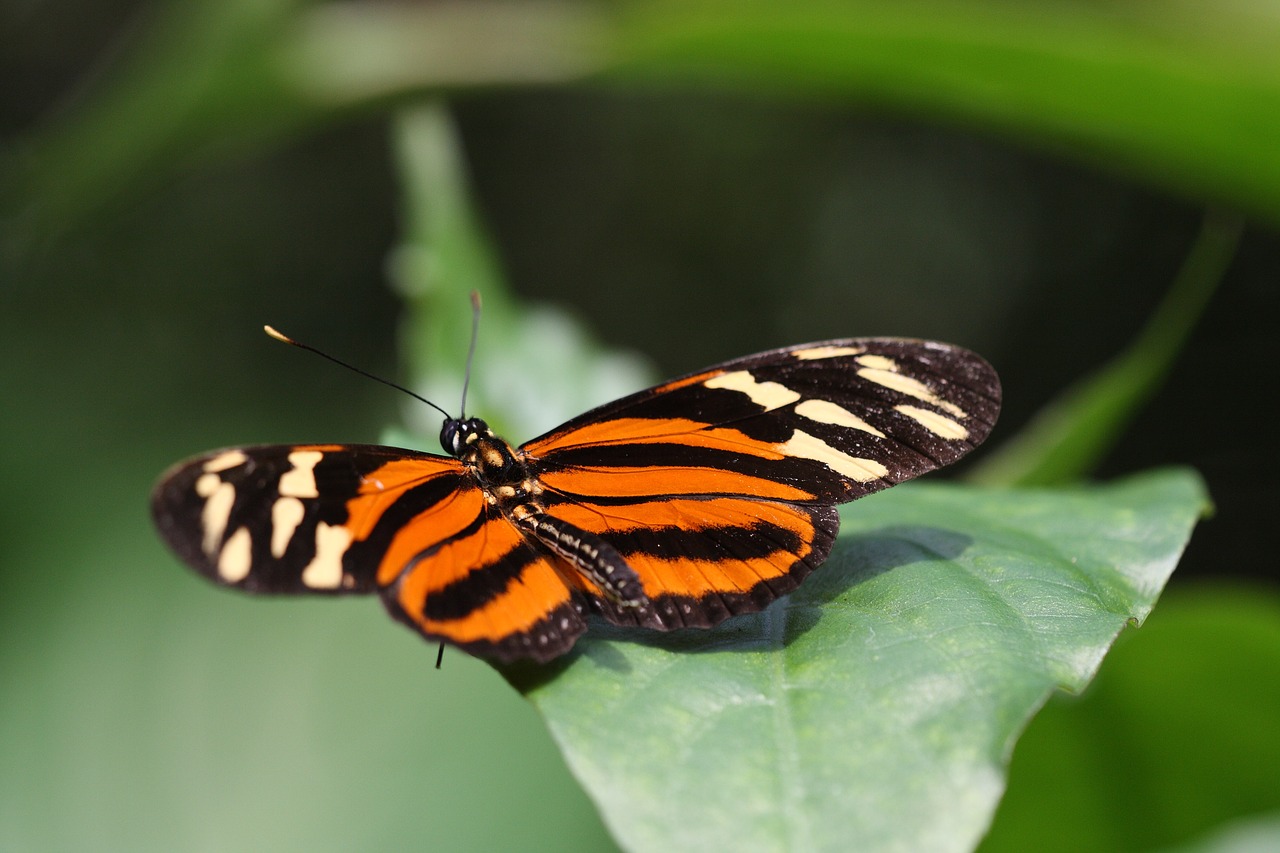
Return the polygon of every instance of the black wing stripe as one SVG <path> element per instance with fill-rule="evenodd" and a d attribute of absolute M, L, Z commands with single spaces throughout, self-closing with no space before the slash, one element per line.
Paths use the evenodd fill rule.
<path fill-rule="evenodd" d="M 522 543 L 493 556 L 487 562 L 475 564 L 465 576 L 429 594 L 426 599 L 423 614 L 429 620 L 442 622 L 460 619 L 465 617 L 506 593 L 511 584 L 517 582 L 527 567 L 543 556 Z"/>
<path fill-rule="evenodd" d="M 721 558 L 727 555 L 738 557 L 755 554 L 763 543 L 768 551 L 795 552 L 802 548 L 803 544 L 793 531 L 774 524 L 758 522 L 749 526 L 731 526 L 711 525 L 688 528 L 673 526 L 642 528 L 606 534 L 606 539 L 625 559 L 636 554 L 658 555 L 665 559 L 687 558 L 691 560 L 706 561 Z"/>
<path fill-rule="evenodd" d="M 459 472 L 451 472 L 433 478 L 407 490 L 384 509 L 365 536 L 356 540 L 349 549 L 345 561 L 351 568 L 372 566 L 380 571 L 379 583 L 384 586 L 408 565 L 408 560 L 437 545 L 454 533 L 454 526 L 431 517 L 461 499 L 468 489 L 476 488 Z M 384 559 L 398 543 L 411 538 L 419 545 L 401 558 L 399 567 L 382 567 Z M 461 531 L 465 533 L 470 528 L 462 526 Z M 427 535 L 418 535 L 420 527 Z"/>
<path fill-rule="evenodd" d="M 838 513 L 833 506 L 814 506 L 805 508 L 813 523 L 813 537 L 807 555 L 792 559 L 785 571 L 753 584 L 749 588 L 721 589 L 699 596 L 663 594 L 652 596 L 650 609 L 640 611 L 620 608 L 604 599 L 590 598 L 587 604 L 593 611 L 614 624 L 668 630 L 713 627 L 733 615 L 758 612 L 775 600 L 795 590 L 809 574 L 826 560 L 834 543 L 839 523 Z M 761 552 L 761 544 L 735 536 L 726 542 L 726 557 L 734 549 L 746 545 L 747 552 L 734 550 L 731 557 L 746 560 Z M 777 546 L 785 546 L 785 542 L 776 542 Z"/>

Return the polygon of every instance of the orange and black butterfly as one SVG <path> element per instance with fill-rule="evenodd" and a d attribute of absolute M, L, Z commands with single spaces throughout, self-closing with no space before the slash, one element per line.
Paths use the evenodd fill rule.
<path fill-rule="evenodd" d="M 840 523 L 835 507 L 953 462 L 984 441 L 1001 406 L 999 381 L 985 360 L 956 346 L 919 340 L 868 338 L 811 343 L 752 355 L 699 371 L 599 407 L 518 448 L 497 437 L 480 418 L 446 418 L 440 437 L 447 456 L 381 446 L 324 444 L 243 447 L 212 452 L 181 463 L 164 475 L 151 498 L 154 521 L 174 552 L 218 584 L 256 593 L 379 594 L 391 614 L 425 636 L 495 660 L 549 660 L 570 650 L 592 613 L 616 624 L 664 630 L 712 626 L 735 614 L 757 611 L 794 588 L 828 556 Z"/>

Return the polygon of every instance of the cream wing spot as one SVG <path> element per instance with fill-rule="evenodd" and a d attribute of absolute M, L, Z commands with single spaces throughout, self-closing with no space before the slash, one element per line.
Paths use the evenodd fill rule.
<path fill-rule="evenodd" d="M 819 462 L 837 473 L 863 483 L 882 478 L 888 474 L 888 469 L 882 464 L 874 460 L 854 457 L 835 448 L 818 438 L 797 429 L 789 440 L 775 446 L 778 451 L 790 456 L 808 459 Z"/>
<path fill-rule="evenodd" d="M 219 481 L 207 495 L 201 515 L 201 522 L 203 533 L 202 547 L 205 554 L 211 556 L 218 551 L 235 503 L 235 487 L 229 483 L 223 483 Z M 204 476 L 197 481 L 197 489 L 201 489 Z M 202 486 L 207 490 L 210 485 L 206 480 Z"/>
<path fill-rule="evenodd" d="M 704 387 L 714 390 L 732 390 L 746 394 L 753 402 L 768 411 L 788 405 L 801 399 L 801 395 L 783 385 L 769 381 L 759 383 L 749 371 L 733 371 L 710 378 L 703 383 Z"/>
<path fill-rule="evenodd" d="M 314 470 L 325 454 L 320 451 L 294 451 L 289 454 L 288 460 L 294 467 L 282 475 L 279 482 L 278 491 L 281 496 L 300 498 L 314 498 L 319 496 Z"/>
<path fill-rule="evenodd" d="M 222 548 L 218 558 L 217 567 L 218 576 L 226 583 L 233 584 L 242 581 L 249 575 L 252 564 L 252 540 L 248 528 L 240 527 L 235 531 Z"/>
<path fill-rule="evenodd" d="M 300 577 L 303 584 L 312 589 L 337 589 L 342 586 L 344 575 L 342 564 L 342 559 L 352 540 L 350 532 L 344 527 L 319 522 L 316 529 L 316 552 L 314 558 L 303 570 Z"/>
<path fill-rule="evenodd" d="M 893 359 L 886 356 L 873 354 L 867 354 L 855 360 L 862 366 L 878 370 L 898 372 L 898 365 Z"/>
<path fill-rule="evenodd" d="M 915 378 L 893 371 L 870 367 L 864 367 L 858 371 L 858 375 L 864 379 L 894 391 L 905 394 L 933 405 L 959 418 L 967 417 L 963 410 L 948 401 L 943 400 L 924 384 Z"/>
<path fill-rule="evenodd" d="M 820 423 L 836 425 L 856 429 L 884 439 L 885 434 L 851 412 L 836 404 L 828 401 L 817 399 L 810 399 L 802 402 L 795 407 L 795 412 L 805 418 Z"/>
<path fill-rule="evenodd" d="M 965 427 L 953 420 L 930 410 L 908 405 L 898 405 L 895 410 L 911 418 L 937 437 L 948 440 L 963 440 L 969 436 L 969 432 Z"/>
<path fill-rule="evenodd" d="M 217 473 L 242 464 L 248 460 L 248 456 L 242 451 L 235 448 L 221 453 L 206 461 L 202 467 L 205 472 L 212 473 Z"/>
<path fill-rule="evenodd" d="M 207 500 L 217 489 L 222 482 L 222 478 L 215 473 L 205 473 L 198 477 L 194 486 L 194 490 L 198 496 Z"/>
<path fill-rule="evenodd" d="M 858 355 L 866 351 L 862 347 L 823 346 L 792 350 L 791 355 L 796 358 L 803 360 L 817 360 L 837 357 Z"/>
<path fill-rule="evenodd" d="M 270 548 L 272 556 L 278 559 L 282 557 L 297 528 L 304 518 L 305 510 L 302 501 L 294 497 L 281 497 L 275 501 L 272 507 L 272 531 Z"/>

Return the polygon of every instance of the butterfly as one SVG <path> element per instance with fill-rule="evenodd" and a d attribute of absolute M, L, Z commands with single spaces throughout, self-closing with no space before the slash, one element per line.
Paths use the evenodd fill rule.
<path fill-rule="evenodd" d="M 851 338 L 791 346 L 728 361 L 600 406 L 517 448 L 498 436 L 479 417 L 445 417 L 440 438 L 445 455 L 375 445 L 325 444 L 246 446 L 210 452 L 180 463 L 165 473 L 153 492 L 151 507 L 156 527 L 176 555 L 217 584 L 256 594 L 378 594 L 392 616 L 424 635 L 494 661 L 550 660 L 570 650 L 593 614 L 618 625 L 661 630 L 714 626 L 732 615 L 758 611 L 798 586 L 829 555 L 840 524 L 836 506 L 952 463 L 980 444 L 992 429 L 1000 407 L 1000 380 L 982 357 L 950 344 L 897 338 Z"/>

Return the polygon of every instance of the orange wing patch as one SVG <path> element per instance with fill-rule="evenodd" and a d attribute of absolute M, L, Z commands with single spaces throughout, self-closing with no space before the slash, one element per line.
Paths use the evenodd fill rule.
<path fill-rule="evenodd" d="M 631 468 L 577 467 L 544 474 L 540 479 L 546 489 L 589 500 L 593 497 L 630 497 L 696 494 L 751 494 L 763 499 L 805 501 L 813 499 L 813 493 L 792 485 L 726 469 L 661 466 L 656 465 Z"/>
<path fill-rule="evenodd" d="M 565 503 L 550 508 L 547 513 L 581 528 L 594 531 L 610 542 L 638 575 L 653 606 L 653 619 L 621 610 L 599 599 L 595 608 L 614 622 L 668 627 L 711 624 L 732 613 L 756 609 L 791 590 L 828 555 L 839 521 L 830 507 L 800 505 L 742 497 L 722 496 L 701 498 L 667 498 L 642 503 L 612 506 Z"/>
<path fill-rule="evenodd" d="M 476 522 L 484 508 L 484 498 L 480 490 L 475 487 L 457 490 L 397 527 L 379 562 L 376 576 L 379 586 L 387 586 L 426 552 L 434 548 L 465 548 L 468 540 L 460 537 L 465 529 Z M 385 498 L 380 495 L 370 498 L 358 498 L 350 503 L 357 504 L 362 500 L 370 500 L 382 504 Z M 367 521 L 361 525 L 366 537 L 372 529 L 372 522 Z M 372 516 L 373 510 L 366 510 Z"/>
<path fill-rule="evenodd" d="M 501 517 L 490 518 L 471 534 L 448 540 L 413 563 L 383 595 L 393 613 L 430 638 L 446 640 L 474 653 L 507 658 L 521 656 L 544 660 L 562 653 L 566 639 L 580 633 L 585 627 L 571 588 L 552 557 L 536 551 L 525 542 L 515 527 Z"/>
<path fill-rule="evenodd" d="M 755 441 L 736 429 L 710 426 L 702 422 L 679 418 L 656 419 L 646 418 L 618 418 L 584 426 L 567 433 L 532 442 L 524 446 L 524 450 L 533 456 L 565 446 L 576 447 L 610 445 L 647 445 L 676 442 L 684 446 L 720 449 L 753 455 L 766 459 L 779 459 L 784 455 L 771 446 Z"/>
<path fill-rule="evenodd" d="M 357 495 L 346 503 L 350 518 L 348 525 L 355 540 L 365 540 L 387 509 L 399 501 L 407 490 L 440 476 L 461 471 L 461 466 L 451 461 L 433 458 L 425 461 L 415 456 L 389 461 L 360 478 Z"/>

